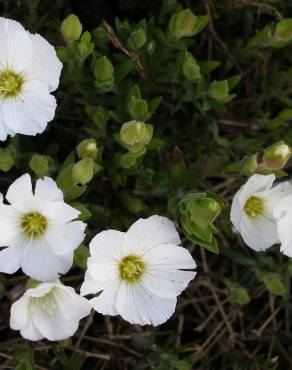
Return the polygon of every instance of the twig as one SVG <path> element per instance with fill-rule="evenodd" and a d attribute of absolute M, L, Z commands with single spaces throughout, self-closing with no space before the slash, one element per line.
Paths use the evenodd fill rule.
<path fill-rule="evenodd" d="M 204 0 L 204 3 L 207 14 L 209 18 L 209 29 L 211 33 L 214 38 L 220 45 L 226 54 L 232 62 L 238 71 L 243 77 L 244 73 L 244 72 L 239 65 L 233 56 L 230 52 L 228 47 L 224 41 L 220 38 L 215 29 L 214 26 L 212 14 L 209 2 L 209 0 Z"/>
<path fill-rule="evenodd" d="M 234 0 L 235 3 L 240 3 L 244 5 L 256 7 L 258 8 L 267 10 L 275 14 L 276 17 L 281 20 L 283 17 L 282 15 L 276 8 L 269 4 L 261 3 L 251 0 Z"/>

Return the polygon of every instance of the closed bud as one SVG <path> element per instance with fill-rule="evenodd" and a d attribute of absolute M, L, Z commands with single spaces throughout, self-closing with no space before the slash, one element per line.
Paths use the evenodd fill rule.
<path fill-rule="evenodd" d="M 29 163 L 30 168 L 32 169 L 37 176 L 42 176 L 40 177 L 47 175 L 49 171 L 49 159 L 47 156 L 36 154 L 37 155 L 33 155 Z"/>
<path fill-rule="evenodd" d="M 183 63 L 183 74 L 188 80 L 192 81 L 196 81 L 200 79 L 201 79 L 200 68 L 195 58 L 188 52 L 187 53 L 186 51 L 185 56 Z"/>
<path fill-rule="evenodd" d="M 288 42 L 292 40 L 292 19 L 283 19 L 277 23 L 275 31 L 275 36 L 282 41 L 284 41 Z"/>
<path fill-rule="evenodd" d="M 9 147 L 5 148 L 0 148 L 0 171 L 7 172 L 13 167 L 14 163 L 14 159 L 13 152 Z"/>
<path fill-rule="evenodd" d="M 137 144 L 144 145 L 142 146 L 147 145 L 150 141 L 152 137 L 153 132 L 153 128 L 152 125 L 139 121 L 129 121 L 131 122 L 124 123 L 121 128 L 120 133 L 121 140 L 127 145 L 131 146 Z"/>
<path fill-rule="evenodd" d="M 272 145 L 264 150 L 263 160 L 266 166 L 270 169 L 275 170 L 283 168 L 290 158 L 291 156 L 291 149 L 283 140 Z"/>
<path fill-rule="evenodd" d="M 131 33 L 129 38 L 128 41 L 128 46 L 133 49 L 136 50 L 137 50 L 144 46 L 147 40 L 146 33 L 144 29 L 142 28 L 138 28 L 140 29 L 135 30 Z"/>
<path fill-rule="evenodd" d="M 79 20 L 79 19 L 76 15 L 72 14 L 65 19 L 63 21 L 61 25 L 61 32 L 65 41 L 68 43 L 79 40 L 80 37 L 82 32 L 82 25 Z"/>
<path fill-rule="evenodd" d="M 228 99 L 229 95 L 229 89 L 228 82 L 225 80 L 221 81 L 213 81 L 210 85 L 208 91 L 208 95 L 212 98 L 219 102 L 224 102 Z"/>
<path fill-rule="evenodd" d="M 93 160 L 90 158 L 83 158 L 75 164 L 73 165 L 72 172 L 72 179 L 74 183 L 78 184 L 85 185 L 90 182 L 93 177 L 94 173 L 94 169 Z"/>
<path fill-rule="evenodd" d="M 178 38 L 192 36 L 197 20 L 197 16 L 192 13 L 190 9 L 185 9 L 176 14 L 175 17 L 176 15 L 175 28 L 175 34 Z"/>
<path fill-rule="evenodd" d="M 133 119 L 138 120 L 143 120 L 148 118 L 148 104 L 146 100 L 137 98 L 134 96 L 133 95 L 128 104 L 128 110 Z"/>
<path fill-rule="evenodd" d="M 105 56 L 101 57 L 102 58 L 97 59 L 94 65 L 94 74 L 97 81 L 103 82 L 111 80 L 113 77 L 114 69 L 112 64 L 109 59 Z"/>
<path fill-rule="evenodd" d="M 81 158 L 89 158 L 96 159 L 98 152 L 98 150 L 96 142 L 94 139 L 85 139 L 87 140 L 83 140 L 81 143 L 80 142 L 76 148 L 77 153 L 80 159 Z"/>
<path fill-rule="evenodd" d="M 130 153 L 127 153 L 123 154 L 120 160 L 120 166 L 126 169 L 131 167 L 135 165 L 137 158 L 136 156 Z"/>
<path fill-rule="evenodd" d="M 248 156 L 245 156 L 241 162 L 240 165 L 240 169 L 242 173 L 248 175 L 252 174 L 257 170 L 258 166 L 258 153 Z"/>

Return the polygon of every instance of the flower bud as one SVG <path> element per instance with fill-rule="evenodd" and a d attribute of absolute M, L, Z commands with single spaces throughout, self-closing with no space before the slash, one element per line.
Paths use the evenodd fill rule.
<path fill-rule="evenodd" d="M 197 20 L 197 16 L 192 13 L 190 9 L 185 9 L 173 16 L 175 17 L 174 22 L 174 33 L 177 38 L 186 37 L 192 36 Z"/>
<path fill-rule="evenodd" d="M 221 81 L 213 81 L 210 85 L 208 91 L 208 95 L 212 98 L 219 102 L 224 102 L 228 99 L 229 95 L 229 89 L 228 82 L 225 80 Z"/>
<path fill-rule="evenodd" d="M 94 139 L 86 139 L 79 143 L 77 147 L 76 148 L 77 153 L 80 159 L 81 158 L 89 158 L 96 159 L 98 152 L 98 150 L 96 142 Z"/>
<path fill-rule="evenodd" d="M 275 170 L 283 168 L 290 158 L 291 156 L 291 150 L 289 146 L 283 141 L 280 141 L 276 143 L 265 149 L 264 152 L 263 159 L 266 166 L 270 169 Z"/>
<path fill-rule="evenodd" d="M 41 177 L 47 175 L 49 171 L 49 160 L 47 156 L 36 154 L 37 155 L 33 155 L 29 163 L 30 168 L 33 170 L 36 175 Z"/>
<path fill-rule="evenodd" d="M 281 41 L 285 41 L 288 42 L 292 40 L 292 20 L 291 18 L 289 19 L 284 19 L 278 22 L 276 26 L 275 32 L 275 36 L 281 40 Z"/>
<path fill-rule="evenodd" d="M 93 179 L 94 171 L 93 160 L 90 158 L 83 158 L 75 164 L 73 165 L 72 172 L 72 178 L 73 182 L 77 184 L 85 185 Z"/>
<path fill-rule="evenodd" d="M 148 104 L 146 100 L 137 98 L 134 96 L 133 95 L 128 104 L 128 110 L 133 119 L 138 120 L 143 120 L 148 118 Z"/>
<path fill-rule="evenodd" d="M 61 32 L 65 41 L 68 43 L 79 40 L 80 37 L 82 32 L 82 25 L 79 20 L 77 16 L 73 14 L 71 14 L 65 19 L 63 21 L 61 25 Z"/>
<path fill-rule="evenodd" d="M 135 165 L 137 158 L 136 156 L 130 153 L 126 153 L 124 154 L 123 154 L 120 160 L 120 163 L 121 167 L 126 169 L 131 167 Z"/>
<path fill-rule="evenodd" d="M 192 81 L 196 81 L 200 79 L 201 79 L 200 68 L 196 60 L 192 55 L 191 53 L 187 52 L 186 51 L 185 56 L 183 63 L 183 74 L 188 80 Z"/>
<path fill-rule="evenodd" d="M 7 172 L 13 167 L 14 163 L 14 158 L 12 150 L 11 151 L 10 147 L 6 147 L 8 148 L 0 148 L 0 171 Z"/>
<path fill-rule="evenodd" d="M 101 57 L 102 58 L 97 59 L 94 65 L 94 73 L 96 80 L 102 82 L 111 80 L 113 77 L 114 69 L 112 64 L 109 59 L 105 56 Z"/>
<path fill-rule="evenodd" d="M 121 140 L 126 144 L 131 146 L 136 144 L 147 145 L 150 141 L 152 137 L 153 132 L 153 128 L 152 125 L 139 121 L 129 121 L 131 122 L 124 123 L 121 128 L 120 133 Z"/>
<path fill-rule="evenodd" d="M 243 174 L 247 174 L 248 175 L 252 174 L 257 170 L 258 166 L 258 153 L 248 156 L 245 156 L 241 162 L 240 165 L 240 169 Z"/>
<path fill-rule="evenodd" d="M 147 40 L 146 33 L 144 29 L 142 28 L 141 28 L 134 30 L 130 35 L 130 36 L 128 40 L 128 46 L 132 49 L 137 50 L 144 46 Z"/>

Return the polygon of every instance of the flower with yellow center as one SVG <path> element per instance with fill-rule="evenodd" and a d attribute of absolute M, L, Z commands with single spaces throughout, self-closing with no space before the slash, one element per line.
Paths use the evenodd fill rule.
<path fill-rule="evenodd" d="M 231 220 L 235 228 L 241 235 L 246 244 L 253 249 L 257 251 L 263 251 L 279 241 L 276 225 L 276 221 L 273 214 L 274 208 L 280 200 L 292 192 L 292 186 L 287 181 L 273 187 L 272 186 L 275 179 L 275 175 L 259 175 L 257 174 L 250 177 L 248 181 L 238 190 L 233 199 L 231 210 Z"/>
<path fill-rule="evenodd" d="M 53 282 L 36 284 L 34 288 L 28 289 L 21 298 L 14 302 L 11 308 L 10 327 L 15 330 L 20 330 L 21 335 L 25 338 L 34 341 L 46 338 L 52 341 L 61 340 L 71 337 L 77 330 L 80 319 L 86 316 L 90 313 L 91 307 L 88 301 L 84 298 L 75 293 L 73 288 L 61 284 L 59 280 Z"/>
<path fill-rule="evenodd" d="M 98 312 L 109 315 L 120 315 L 126 320 L 132 323 L 144 325 L 148 324 L 159 325 L 166 321 L 175 311 L 177 296 L 184 290 L 195 275 L 195 271 L 189 271 L 196 268 L 196 264 L 188 250 L 179 246 L 180 239 L 173 223 L 166 218 L 158 216 L 152 216 L 146 219 L 140 219 L 134 223 L 126 233 L 113 230 L 104 231 L 96 235 L 90 244 L 90 255 L 84 283 L 81 288 L 81 295 L 101 293 L 90 301 L 93 307 Z"/>
<path fill-rule="evenodd" d="M 17 133 L 29 135 L 35 135 L 44 131 L 47 125 L 54 117 L 56 106 L 56 102 L 54 96 L 50 94 L 58 87 L 62 65 L 58 58 L 54 49 L 44 38 L 36 34 L 32 34 L 24 29 L 19 22 L 0 17 L 0 41 L 1 45 L 0 62 L 0 140 L 2 141 L 6 139 L 8 135 L 13 136 Z"/>
<path fill-rule="evenodd" d="M 0 246 L 7 247 L 0 251 L 0 272 L 13 273 L 21 267 L 25 274 L 39 281 L 48 281 L 55 280 L 62 273 L 66 273 L 72 265 L 74 250 L 80 245 L 84 238 L 85 223 L 76 220 L 80 212 L 66 204 L 63 199 L 63 194 L 52 179 L 46 177 L 37 181 L 33 193 L 30 176 L 26 174 L 18 178 L 9 188 L 5 198 L 11 204 L 0 204 Z"/>

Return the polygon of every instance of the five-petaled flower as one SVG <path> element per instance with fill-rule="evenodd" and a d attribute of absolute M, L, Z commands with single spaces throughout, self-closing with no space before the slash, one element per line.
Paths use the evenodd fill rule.
<path fill-rule="evenodd" d="M 0 206 L 0 246 L 9 246 L 0 252 L 0 272 L 13 273 L 21 267 L 25 274 L 39 281 L 51 281 L 57 279 L 60 273 L 66 273 L 72 265 L 74 251 L 84 239 L 86 224 L 80 221 L 74 221 L 81 213 L 64 202 L 62 192 L 51 178 L 38 179 L 33 193 L 30 175 L 25 174 L 12 183 L 7 191 L 6 198 L 10 205 L 3 203 L 3 197 Z"/>
<path fill-rule="evenodd" d="M 195 272 L 190 270 L 196 268 L 196 264 L 188 250 L 180 246 L 180 239 L 173 223 L 166 218 L 158 216 L 152 216 L 146 219 L 140 219 L 134 223 L 126 233 L 113 230 L 104 231 L 96 235 L 90 244 L 90 251 L 91 255 L 88 260 L 88 267 L 81 290 L 81 295 L 93 294 L 101 292 L 98 296 L 90 300 L 93 307 L 97 312 L 110 315 L 116 315 L 120 314 L 123 318 L 131 323 L 143 325 L 147 324 L 158 325 L 163 323 L 174 313 L 178 295 L 186 288 L 188 284 L 195 276 Z"/>
<path fill-rule="evenodd" d="M 21 335 L 25 338 L 34 341 L 46 338 L 52 341 L 61 340 L 65 339 L 71 336 L 76 332 L 80 320 L 91 312 L 91 306 L 87 300 L 76 293 L 73 288 L 61 284 L 59 280 L 52 282 L 39 283 L 35 288 L 28 289 L 21 298 L 14 302 L 11 308 L 10 327 L 15 330 L 20 330 Z"/>
<path fill-rule="evenodd" d="M 251 248 L 257 251 L 263 251 L 270 247 L 274 244 L 279 242 L 279 238 L 277 232 L 276 221 L 273 214 L 274 208 L 282 198 L 292 193 L 292 185 L 288 182 L 284 182 L 272 187 L 275 178 L 275 174 L 265 175 L 255 174 L 249 178 L 247 182 L 238 190 L 233 199 L 231 210 L 231 220 L 235 228 L 241 235 L 246 244 Z"/>
<path fill-rule="evenodd" d="M 44 131 L 48 122 L 54 118 L 56 106 L 56 102 L 54 96 L 50 94 L 57 89 L 62 68 L 62 64 L 59 60 L 53 47 L 41 36 L 37 34 L 32 34 L 24 29 L 21 24 L 13 20 L 0 17 L 0 42 L 1 46 L 0 59 L 0 140 L 5 140 L 8 135 L 13 136 L 17 133 L 28 135 L 35 135 Z"/>

